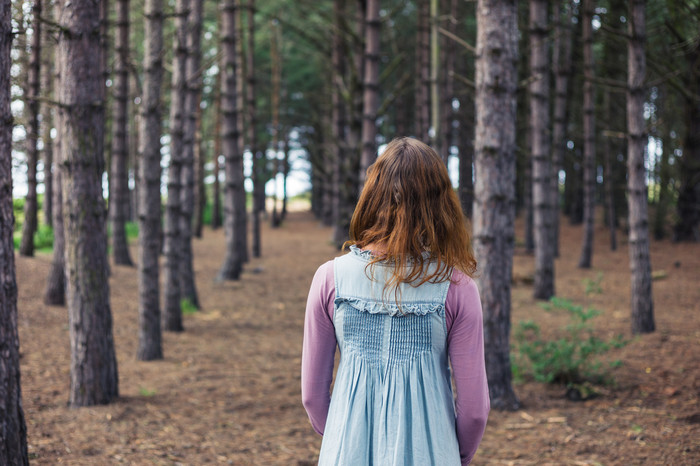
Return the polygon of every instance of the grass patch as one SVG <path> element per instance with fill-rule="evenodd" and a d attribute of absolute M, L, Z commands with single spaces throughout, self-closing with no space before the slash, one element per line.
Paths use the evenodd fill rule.
<path fill-rule="evenodd" d="M 183 315 L 190 315 L 194 314 L 198 312 L 198 308 L 188 299 L 187 298 L 183 298 L 180 302 L 181 307 L 181 311 Z"/>

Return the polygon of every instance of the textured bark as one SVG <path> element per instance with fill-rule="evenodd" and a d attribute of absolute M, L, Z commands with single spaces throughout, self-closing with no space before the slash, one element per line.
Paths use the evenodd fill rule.
<path fill-rule="evenodd" d="M 163 329 L 171 331 L 183 331 L 181 304 L 182 293 L 181 286 L 182 249 L 184 245 L 180 233 L 181 207 L 181 185 L 184 138 L 184 119 L 186 115 L 187 86 L 186 79 L 187 55 L 187 19 L 190 0 L 176 0 L 176 10 L 173 65 L 171 90 L 170 125 L 170 159 L 168 171 L 165 235 L 165 266 L 164 270 L 165 300 L 163 318 Z"/>
<path fill-rule="evenodd" d="M 430 128 L 430 27 L 429 23 L 430 17 L 430 6 L 427 0 L 417 0 L 416 60 L 416 77 L 415 108 L 416 130 L 416 137 L 425 142 L 430 142 L 429 130 Z"/>
<path fill-rule="evenodd" d="M 655 328 L 653 306 L 651 268 L 649 248 L 646 175 L 644 163 L 646 141 L 644 112 L 645 88 L 644 83 L 646 71 L 645 44 L 646 40 L 645 13 L 645 0 L 630 0 L 628 20 L 629 30 L 628 48 L 627 115 L 628 143 L 628 180 L 627 187 L 629 203 L 629 250 L 631 277 L 631 328 L 633 334 L 654 332 Z"/>
<path fill-rule="evenodd" d="M 117 15 L 115 49 L 115 65 L 113 92 L 114 97 L 113 108 L 111 169 L 110 182 L 110 206 L 109 210 L 113 260 L 116 264 L 133 266 L 129 251 L 125 227 L 129 206 L 128 174 L 127 170 L 128 160 L 128 71 L 129 49 L 129 0 L 117 0 L 116 5 Z"/>
<path fill-rule="evenodd" d="M 139 308 L 138 312 L 139 340 L 137 354 L 139 360 L 163 359 L 161 324 L 159 266 L 161 222 L 161 195 L 160 191 L 161 179 L 161 89 L 163 77 L 163 0 L 147 0 L 145 4 L 145 34 L 143 67 L 144 71 L 142 101 L 140 107 L 140 133 L 138 179 L 138 202 L 139 239 L 138 248 Z"/>
<path fill-rule="evenodd" d="M 548 30 L 548 2 L 544 0 L 530 0 L 530 75 L 532 79 L 530 86 L 530 104 L 532 171 L 535 256 L 535 270 L 533 292 L 534 298 L 547 300 L 555 294 L 553 226 L 552 222 L 551 187 L 552 179 L 550 166 L 549 115 L 549 54 L 547 38 Z"/>
<path fill-rule="evenodd" d="M 39 132 L 39 104 L 40 76 L 42 23 L 39 19 L 42 13 L 42 0 L 35 0 L 32 9 L 32 27 L 33 31 L 29 66 L 28 71 L 28 95 L 25 94 L 26 124 L 26 144 L 25 149 L 27 161 L 27 186 L 28 190 L 24 207 L 24 221 L 22 229 L 22 235 L 19 252 L 23 256 L 34 256 L 34 234 L 37 230 L 37 212 L 38 208 L 37 195 L 37 175 L 38 151 L 37 145 Z"/>
<path fill-rule="evenodd" d="M 270 29 L 272 30 L 270 41 L 271 83 L 271 106 L 272 120 L 271 124 L 273 160 L 272 161 L 273 170 L 272 177 L 274 191 L 272 198 L 273 203 L 272 214 L 270 219 L 272 228 L 276 228 L 280 226 L 281 222 L 281 217 L 278 211 L 278 202 L 279 194 L 277 188 L 278 184 L 277 177 L 282 172 L 279 156 L 280 110 L 281 88 L 281 61 L 279 51 L 280 36 L 278 20 L 272 20 Z M 329 217 L 333 217 L 331 211 Z"/>
<path fill-rule="evenodd" d="M 243 165 L 243 155 L 240 142 L 241 135 L 239 121 L 242 116 L 239 112 L 238 81 L 241 77 L 240 61 L 238 57 L 237 42 L 240 38 L 238 15 L 240 15 L 240 0 L 228 0 L 223 4 L 221 34 L 222 58 L 223 62 L 220 94 L 222 115 L 221 126 L 222 149 L 225 160 L 226 180 L 224 198 L 224 227 L 226 242 L 226 252 L 223 264 L 218 275 L 219 280 L 238 280 L 245 260 L 241 246 L 240 229 L 241 216 L 246 216 Z"/>
<path fill-rule="evenodd" d="M 360 184 L 363 185 L 368 167 L 373 163 L 377 155 L 376 137 L 377 131 L 376 121 L 378 105 L 380 45 L 380 20 L 379 16 L 380 0 L 368 0 L 365 21 L 364 77 L 363 82 L 363 97 L 362 142 L 362 149 L 360 161 Z"/>
<path fill-rule="evenodd" d="M 204 180 L 205 176 L 205 166 L 206 152 L 203 146 L 202 121 L 202 110 L 201 108 L 202 94 L 201 91 L 198 100 L 194 147 L 195 169 L 194 177 L 195 177 L 194 203 L 193 222 L 193 236 L 197 238 L 201 238 L 203 233 L 204 213 L 207 201 L 206 196 L 206 192 Z"/>
<path fill-rule="evenodd" d="M 181 191 L 179 233 L 181 247 L 180 256 L 180 283 L 181 299 L 185 299 L 196 308 L 200 308 L 194 275 L 192 245 L 192 234 L 195 200 L 195 153 L 197 118 L 200 114 L 199 107 L 202 80 L 200 71 L 201 57 L 202 0 L 190 0 L 187 24 L 187 39 L 186 77 L 185 116 L 183 123 L 181 182 Z"/>
<path fill-rule="evenodd" d="M 566 129 L 569 80 L 571 75 L 571 61 L 572 39 L 571 26 L 573 5 L 567 0 L 563 16 L 560 7 L 562 2 L 554 2 L 555 34 L 554 36 L 552 66 L 555 78 L 552 132 L 552 173 L 551 196 L 550 202 L 552 207 L 552 227 L 554 250 L 555 257 L 559 257 L 559 173 L 564 167 L 564 154 L 566 145 L 567 133 Z"/>
<path fill-rule="evenodd" d="M 496 409 L 517 409 L 521 405 L 512 388 L 512 377 L 509 354 L 509 336 L 510 328 L 512 259 L 514 242 L 515 192 L 515 133 L 518 33 L 517 22 L 517 2 L 513 0 L 480 0 L 477 5 L 476 104 L 475 159 L 476 178 L 473 223 L 474 250 L 480 269 L 477 281 L 479 285 L 484 313 L 484 329 L 486 365 L 491 404 Z"/>
<path fill-rule="evenodd" d="M 243 33 L 242 12 L 244 8 L 241 0 L 235 0 L 234 22 L 235 60 L 234 58 L 236 74 L 235 89 L 236 128 L 238 133 L 237 144 L 237 150 L 241 157 L 240 168 L 242 173 L 243 156 L 245 149 L 244 131 L 245 133 L 244 115 L 247 96 L 244 91 L 245 76 L 244 71 L 245 57 L 243 43 Z M 249 262 L 248 234 L 247 197 L 244 184 L 245 178 L 241 173 L 241 185 L 234 190 L 233 204 L 236 211 L 234 216 L 235 242 L 238 252 L 244 263 Z"/>
<path fill-rule="evenodd" d="M 604 177 L 607 220 L 610 238 L 610 247 L 613 252 L 617 249 L 615 204 L 614 193 L 614 181 L 612 159 L 612 154 L 613 149 L 611 141 L 609 137 L 604 139 L 604 162 L 605 166 Z M 611 121 L 610 112 L 611 103 L 610 100 L 610 91 L 608 90 L 605 95 L 604 102 L 604 109 L 605 115 L 604 117 L 607 122 Z"/>
<path fill-rule="evenodd" d="M 62 158 L 61 162 L 65 237 L 65 260 L 71 348 L 71 369 L 70 404 L 74 407 L 108 403 L 118 396 L 117 363 L 114 348 L 109 294 L 105 205 L 102 193 L 102 175 L 104 171 L 104 125 L 105 121 L 103 72 L 102 67 L 100 4 L 90 0 L 75 0 L 63 3 L 58 20 L 61 27 L 57 47 L 57 64 L 60 76 L 60 88 L 57 98 L 60 104 Z"/>
<path fill-rule="evenodd" d="M 13 241 L 13 233 L 14 219 L 12 201 L 12 163 L 11 156 L 13 119 L 10 107 L 10 79 L 12 31 L 11 22 L 11 2 L 3 2 L 0 6 L 0 464 L 15 465 L 28 465 L 27 434 L 21 398 L 19 339 L 17 329 L 17 288 Z"/>
<path fill-rule="evenodd" d="M 440 107 L 441 103 L 440 96 L 440 84 L 439 80 L 440 70 L 440 51 L 438 27 L 439 4 L 439 0 L 430 0 L 430 25 L 429 48 L 430 53 L 429 58 L 430 116 L 430 141 L 432 146 L 439 151 L 438 153 L 447 164 L 447 153 L 442 150 L 442 139 L 441 116 Z"/>
<path fill-rule="evenodd" d="M 456 55 L 456 42 L 449 38 L 442 41 L 443 45 L 441 49 L 444 60 L 444 71 L 441 81 L 443 91 L 441 96 L 440 119 L 439 130 L 440 128 L 439 145 L 435 148 L 447 163 L 450 153 L 451 146 L 455 145 L 453 124 L 454 118 L 454 111 L 452 103 L 455 97 L 454 86 L 454 79 Z M 453 35 L 457 35 L 457 12 L 458 0 L 449 0 L 448 16 L 446 22 L 446 30 Z"/>
<path fill-rule="evenodd" d="M 583 174 L 584 180 L 583 214 L 584 234 L 581 254 L 578 265 L 581 268 L 591 268 L 594 228 L 596 175 L 595 172 L 595 91 L 593 83 L 594 75 L 593 42 L 593 33 L 592 22 L 594 11 L 594 0 L 583 0 L 582 6 L 583 10 L 582 18 L 584 71 L 583 106 Z"/>

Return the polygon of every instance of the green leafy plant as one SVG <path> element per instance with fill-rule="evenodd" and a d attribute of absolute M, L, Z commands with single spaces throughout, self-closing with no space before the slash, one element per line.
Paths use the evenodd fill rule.
<path fill-rule="evenodd" d="M 34 249 L 41 252 L 50 252 L 53 248 L 53 229 L 49 226 L 42 224 L 40 224 L 37 230 L 34 234 Z M 19 250 L 22 236 L 22 232 L 21 229 L 14 232 L 13 237 L 14 248 Z"/>
<path fill-rule="evenodd" d="M 187 298 L 183 298 L 180 302 L 182 314 L 185 315 L 190 315 L 196 313 L 198 310 L 196 306 L 188 299 Z"/>
<path fill-rule="evenodd" d="M 590 382 L 596 383 L 611 382 L 607 378 L 607 368 L 617 366 L 620 362 L 616 361 L 606 367 L 596 357 L 612 349 L 623 347 L 627 343 L 620 335 L 609 340 L 604 340 L 596 336 L 590 321 L 601 313 L 597 310 L 575 305 L 569 300 L 558 297 L 552 297 L 549 302 L 542 305 L 547 312 L 568 312 L 571 321 L 559 331 L 560 337 L 553 339 L 546 339 L 542 337 L 539 325 L 530 320 L 519 323 L 514 330 L 515 351 L 513 358 L 513 372 L 515 380 L 521 380 L 527 375 L 532 376 L 536 381 L 555 384 L 563 384 L 569 387 Z"/>

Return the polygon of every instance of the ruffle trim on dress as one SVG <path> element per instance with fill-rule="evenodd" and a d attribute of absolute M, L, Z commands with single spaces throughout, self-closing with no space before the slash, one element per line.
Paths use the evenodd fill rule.
<path fill-rule="evenodd" d="M 377 257 L 373 255 L 372 251 L 366 250 L 361 249 L 355 245 L 349 246 L 350 253 L 355 255 L 367 261 L 371 261 L 377 258 Z M 423 259 L 427 261 L 430 259 L 430 252 L 424 251 L 422 254 Z M 409 258 L 409 263 L 413 263 L 413 260 Z"/>
<path fill-rule="evenodd" d="M 437 313 L 440 315 L 444 312 L 445 304 L 435 303 L 415 303 L 397 304 L 394 302 L 371 301 L 358 298 L 342 297 L 338 297 L 333 301 L 336 307 L 343 303 L 346 303 L 358 311 L 366 312 L 372 314 L 387 314 L 392 316 L 408 314 L 423 315 L 430 313 Z"/>

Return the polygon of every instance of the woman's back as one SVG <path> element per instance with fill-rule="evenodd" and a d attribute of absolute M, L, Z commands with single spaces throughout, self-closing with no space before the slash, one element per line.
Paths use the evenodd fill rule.
<path fill-rule="evenodd" d="M 352 247 L 350 253 L 334 260 L 335 306 L 333 321 L 341 358 L 325 429 L 319 464 L 333 464 L 392 465 L 459 464 L 460 460 L 455 428 L 455 419 L 446 345 L 445 302 L 450 281 L 435 283 L 426 282 L 416 287 L 402 282 L 396 295 L 393 291 L 387 296 L 385 285 L 389 268 L 379 263 L 366 267 L 371 259 L 368 252 Z"/>

